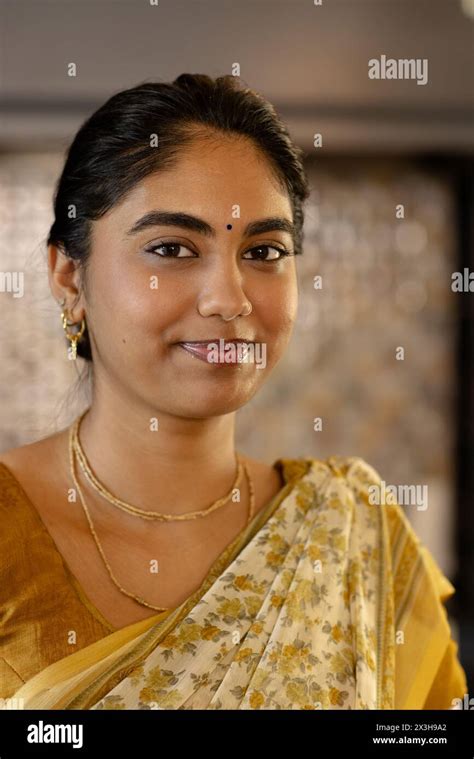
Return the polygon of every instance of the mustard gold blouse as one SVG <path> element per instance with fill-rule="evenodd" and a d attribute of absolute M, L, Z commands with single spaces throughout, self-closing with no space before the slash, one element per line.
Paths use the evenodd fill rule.
<path fill-rule="evenodd" d="M 0 462 L 0 596 L 0 698 L 8 698 L 26 681 L 49 665 L 117 630 L 101 614 L 88 599 L 79 583 L 69 569 L 36 509 L 11 471 Z"/>

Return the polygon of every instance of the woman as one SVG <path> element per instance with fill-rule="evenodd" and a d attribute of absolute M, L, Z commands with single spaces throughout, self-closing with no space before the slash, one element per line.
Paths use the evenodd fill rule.
<path fill-rule="evenodd" d="M 300 154 L 270 104 L 232 78 L 185 74 L 171 84 L 145 84 L 115 95 L 82 126 L 72 144 L 56 192 L 54 221 L 48 240 L 49 278 L 69 344 L 68 358 L 83 357 L 92 370 L 92 405 L 70 427 L 50 437 L 2 454 L 0 467 L 2 542 L 0 654 L 1 694 L 24 708 L 79 709 L 336 709 L 447 708 L 467 690 L 443 603 L 455 590 L 417 538 L 398 504 L 374 505 L 370 490 L 381 479 L 361 458 L 279 459 L 271 467 L 234 451 L 234 413 L 255 395 L 285 351 L 297 313 L 296 255 L 302 253 L 303 204 L 309 193 Z"/>

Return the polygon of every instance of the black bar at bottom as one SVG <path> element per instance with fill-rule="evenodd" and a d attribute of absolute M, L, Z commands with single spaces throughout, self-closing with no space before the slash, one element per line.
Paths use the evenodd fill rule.
<path fill-rule="evenodd" d="M 330 756 L 332 752 L 348 751 L 347 755 L 378 756 L 454 757 L 461 759 L 474 757 L 473 722 L 474 699 L 458 710 L 448 711 L 352 711 L 348 710 L 254 711 L 209 710 L 71 711 L 42 711 L 0 710 L 0 759 L 19 759 L 36 756 L 50 759 L 73 756 L 140 757 L 157 757 L 173 750 L 207 753 L 219 757 L 238 751 L 243 759 L 260 746 L 266 758 L 273 748 L 293 755 Z"/>

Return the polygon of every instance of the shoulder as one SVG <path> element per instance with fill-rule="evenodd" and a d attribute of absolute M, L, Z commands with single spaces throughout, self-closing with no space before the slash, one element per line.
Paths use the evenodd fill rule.
<path fill-rule="evenodd" d="M 34 471 L 38 472 L 41 467 L 48 464 L 53 466 L 58 458 L 59 452 L 64 449 L 64 441 L 67 435 L 68 430 L 64 429 L 36 441 L 16 447 L 0 453 L 0 464 L 3 464 L 13 471 Z"/>
<path fill-rule="evenodd" d="M 36 458 L 30 454 L 31 445 L 9 449 L 0 455 L 0 557 L 0 585 L 3 589 L 0 593 L 0 606 L 7 602 L 14 589 L 18 589 L 18 582 L 26 582 L 28 562 L 27 556 L 34 548 L 33 541 L 36 534 L 37 523 L 32 505 L 30 485 L 34 480 L 34 475 Z"/>
<path fill-rule="evenodd" d="M 441 573 L 433 557 L 421 541 L 404 510 L 377 469 L 363 458 L 359 456 L 332 455 L 324 459 L 305 457 L 297 460 L 281 459 L 282 465 L 285 469 L 287 477 L 312 483 L 318 501 L 321 499 L 330 500 L 334 505 L 338 504 L 358 515 L 361 521 L 372 522 L 378 521 L 383 532 L 387 547 L 391 554 L 394 571 L 403 574 L 402 570 L 421 560 L 434 577 L 442 597 L 447 597 L 454 592 L 452 585 Z"/>
<path fill-rule="evenodd" d="M 377 470 L 361 457 L 353 456 L 332 455 L 324 459 L 309 457 L 303 457 L 296 459 L 282 458 L 277 460 L 276 464 L 282 468 L 286 481 L 311 480 L 321 491 L 331 487 L 349 492 L 357 500 L 368 506 L 372 505 L 375 501 L 371 496 L 374 486 L 380 486 L 381 478 Z M 395 506 L 397 514 L 400 510 Z"/>
<path fill-rule="evenodd" d="M 64 465 L 61 443 L 64 433 L 63 431 L 29 444 L 10 449 L 0 454 L 0 509 L 4 512 L 6 508 L 10 507 L 20 501 L 30 500 L 34 503 L 45 495 L 49 486 L 53 486 L 63 469 Z"/>
<path fill-rule="evenodd" d="M 357 456 L 332 455 L 326 458 L 302 457 L 297 459 L 281 458 L 276 463 L 282 470 L 285 481 L 292 485 L 304 509 L 314 509 L 318 512 L 320 522 L 323 518 L 334 522 L 337 512 L 348 529 L 371 535 L 373 542 L 379 539 L 384 520 L 380 510 L 373 505 L 369 489 L 380 481 L 377 471 L 362 458 Z"/>
<path fill-rule="evenodd" d="M 64 430 L 31 443 L 12 448 L 0 453 L 0 462 L 13 469 L 23 468 L 24 469 L 38 466 L 48 458 L 57 446 L 58 441 L 64 434 Z"/>
<path fill-rule="evenodd" d="M 435 557 L 416 532 L 402 505 L 398 502 L 396 494 L 399 490 L 386 483 L 378 470 L 362 458 L 355 456 L 348 457 L 332 456 L 322 462 L 315 460 L 317 467 L 323 465 L 331 472 L 332 476 L 341 480 L 355 502 L 364 510 L 376 511 L 380 518 L 390 562 L 396 601 L 405 597 L 408 588 L 424 574 L 432 589 L 433 595 L 443 603 L 455 593 L 455 587 L 441 569 Z"/>
<path fill-rule="evenodd" d="M 412 526 L 403 509 L 387 486 L 378 470 L 363 458 L 358 456 L 350 456 L 332 455 L 325 459 L 302 459 L 308 462 L 310 472 L 325 472 L 327 476 L 327 481 L 341 485 L 347 490 L 355 501 L 361 505 L 372 510 L 378 509 L 383 512 L 388 531 L 391 537 L 397 530 L 401 529 L 410 534 L 411 540 L 420 543 Z"/>
<path fill-rule="evenodd" d="M 380 477 L 377 471 L 367 462 L 363 458 L 356 456 L 331 455 L 325 459 L 321 459 L 307 456 L 298 458 L 279 458 L 275 464 L 281 467 L 287 479 L 296 479 L 303 476 L 321 472 L 332 478 L 350 483 L 352 487 L 363 492 L 368 491 L 369 486 L 380 481 Z"/>

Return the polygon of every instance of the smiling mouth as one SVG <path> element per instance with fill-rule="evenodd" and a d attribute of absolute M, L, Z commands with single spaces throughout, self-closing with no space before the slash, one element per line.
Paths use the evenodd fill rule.
<path fill-rule="evenodd" d="M 233 344 L 242 343 L 246 343 L 251 344 L 255 342 L 255 341 L 244 338 L 237 338 L 227 339 L 217 337 L 219 338 L 214 338 L 205 340 L 193 341 L 180 341 L 176 344 L 183 345 L 204 345 L 206 346 L 210 344 L 219 344 L 220 340 L 222 340 L 226 343 L 235 343 Z"/>
<path fill-rule="evenodd" d="M 217 366 L 238 366 L 242 365 L 242 361 L 236 354 L 235 359 L 231 356 L 227 355 L 226 361 L 217 361 L 211 358 L 213 351 L 215 354 L 216 348 L 222 351 L 229 345 L 239 346 L 240 355 L 247 350 L 247 346 L 253 345 L 254 341 L 243 339 L 237 339 L 225 340 L 222 338 L 217 338 L 204 341 L 183 341 L 175 344 L 196 358 L 210 365 Z"/>

